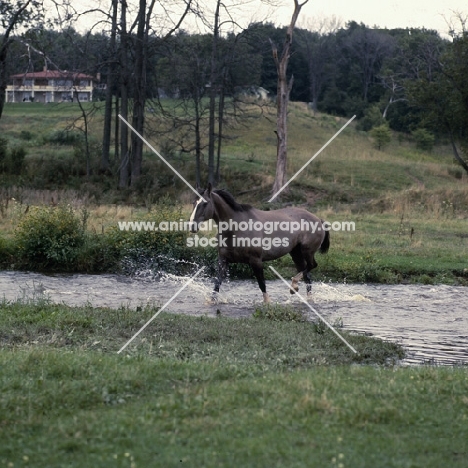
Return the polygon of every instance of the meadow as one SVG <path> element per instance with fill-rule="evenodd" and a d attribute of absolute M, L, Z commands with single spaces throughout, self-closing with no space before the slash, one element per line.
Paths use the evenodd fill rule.
<path fill-rule="evenodd" d="M 468 402 L 466 393 L 468 374 L 464 368 L 406 367 L 394 366 L 404 351 L 397 345 L 339 330 L 360 353 L 355 356 L 333 333 L 319 324 L 304 322 L 290 311 L 276 311 L 273 320 L 260 310 L 250 319 L 191 317 L 164 313 L 120 355 L 116 351 L 156 312 L 154 308 L 108 310 L 89 307 L 74 308 L 40 302 L 1 303 L 0 324 L 1 349 L 0 356 L 0 467 L 171 467 L 176 466 L 221 467 L 403 467 L 465 467 L 468 459 Z"/>
<path fill-rule="evenodd" d="M 221 187 L 230 191 L 239 200 L 267 210 L 285 204 L 301 205 L 328 221 L 355 222 L 355 232 L 332 232 L 332 247 L 328 255 L 320 258 L 314 278 L 322 280 L 395 283 L 402 282 L 468 284 L 468 237 L 467 230 L 468 208 L 468 177 L 454 161 L 449 147 L 440 140 L 431 152 L 418 150 L 410 135 L 394 134 L 390 144 L 379 152 L 368 133 L 358 131 L 353 123 L 295 179 L 288 194 L 278 203 L 269 203 L 275 165 L 274 109 L 250 107 L 243 123 L 229 122 L 221 162 Z M 8 105 L 0 124 L 12 147 L 21 144 L 27 151 L 25 168 L 21 177 L 4 176 L 5 187 L 0 195 L 1 218 L 0 261 L 6 269 L 13 263 L 17 268 L 40 269 L 44 267 L 27 259 L 11 261 L 15 230 L 32 205 L 70 204 L 85 222 L 92 246 L 84 255 L 90 260 L 63 265 L 56 269 L 91 272 L 118 268 L 119 256 L 104 265 L 98 260 L 92 262 L 92 255 L 116 240 L 111 234 L 119 221 L 158 220 L 163 214 L 170 220 L 189 219 L 193 194 L 153 153 L 146 152 L 142 186 L 134 190 L 116 190 L 116 177 L 107 178 L 97 173 L 87 177 L 83 175 L 84 166 L 76 141 L 65 131 L 79 115 L 72 104 L 48 106 L 31 103 Z M 320 114 L 314 115 L 305 104 L 291 103 L 289 123 L 289 176 L 293 175 L 346 123 L 346 119 Z M 154 146 L 168 150 L 165 156 L 189 180 L 193 179 L 194 164 L 192 158 L 169 147 L 169 142 L 155 138 Z M 101 127 L 99 109 L 91 122 L 91 141 L 98 145 Z M 287 259 L 275 263 L 286 274 L 292 273 L 291 262 Z M 184 258 L 188 255 L 185 238 L 181 237 L 178 252 Z M 202 255 L 212 262 L 216 253 L 211 252 Z"/>
<path fill-rule="evenodd" d="M 299 311 L 285 307 L 257 308 L 249 319 L 194 317 L 163 313 L 122 354 L 116 353 L 159 308 L 113 309 L 69 306 L 25 298 L 15 302 L 0 301 L 0 466 L 12 467 L 269 467 L 417 467 L 468 466 L 468 375 L 466 367 L 399 366 L 404 350 L 399 345 L 345 331 L 335 324 L 340 333 L 359 351 L 356 356 L 322 323 L 305 322 Z M 79 141 L 64 131 L 77 114 L 74 105 L 44 106 L 33 103 L 6 105 L 0 128 L 10 147 L 23 147 L 27 152 L 21 174 L 0 173 L 0 260 L 1 268 L 90 273 L 113 271 L 130 274 L 125 265 L 152 260 L 171 273 L 188 274 L 175 268 L 178 259 L 213 268 L 217 253 L 212 249 L 186 249 L 186 233 L 122 232 L 116 227 L 119 221 L 188 219 L 193 195 L 152 153 L 145 153 L 145 178 L 136 190 L 116 190 L 116 177 L 86 176 Z M 418 150 L 411 136 L 394 134 L 391 144 L 379 152 L 368 135 L 352 125 L 302 172 L 280 203 L 304 206 L 329 221 L 354 221 L 354 232 L 332 232 L 330 252 L 317 258 L 319 266 L 313 275 L 315 281 L 397 282 L 468 284 L 468 178 L 454 162 L 447 145 L 440 141 L 431 152 Z M 267 209 L 281 204 L 269 205 L 275 162 L 274 112 L 270 109 L 253 109 L 247 125 L 230 122 L 222 158 L 220 187 L 226 188 L 239 200 Z M 292 175 L 347 121 L 335 117 L 311 113 L 304 104 L 291 103 L 288 174 Z M 171 150 L 165 155 L 189 180 L 193 180 L 193 159 Z M 99 149 L 100 123 L 98 112 L 91 126 L 94 149 Z M 273 263 L 285 275 L 292 273 L 291 262 L 286 258 Z M 232 276 L 252 275 L 245 268 L 232 269 Z M 168 148 L 167 142 L 152 141 L 156 147 Z"/>

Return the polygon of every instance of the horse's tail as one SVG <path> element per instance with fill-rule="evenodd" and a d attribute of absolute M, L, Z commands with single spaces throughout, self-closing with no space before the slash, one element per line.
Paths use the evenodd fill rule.
<path fill-rule="evenodd" d="M 325 254 L 328 252 L 330 245 L 330 235 L 329 230 L 326 230 L 325 232 L 325 236 L 323 240 L 319 249 L 319 252 L 323 254 Z"/>

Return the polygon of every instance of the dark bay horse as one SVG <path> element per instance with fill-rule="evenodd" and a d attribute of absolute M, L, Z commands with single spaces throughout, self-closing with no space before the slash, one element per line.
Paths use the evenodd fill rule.
<path fill-rule="evenodd" d="M 225 277 L 229 263 L 245 263 L 251 266 L 260 288 L 265 302 L 269 302 L 263 271 L 263 262 L 279 258 L 289 253 L 296 267 L 298 274 L 292 278 L 291 288 L 298 290 L 298 281 L 303 278 L 307 286 L 308 296 L 311 291 L 310 271 L 317 266 L 314 256 L 316 252 L 327 253 L 330 244 L 329 231 L 324 228 L 322 220 L 313 214 L 301 208 L 290 207 L 269 211 L 263 211 L 246 204 L 237 203 L 232 195 L 225 190 L 215 189 L 209 184 L 207 189 L 198 189 L 201 197 L 194 202 L 194 207 L 190 220 L 191 232 L 197 232 L 201 223 L 212 219 L 218 224 L 218 275 L 215 282 L 214 295 L 218 292 Z"/>

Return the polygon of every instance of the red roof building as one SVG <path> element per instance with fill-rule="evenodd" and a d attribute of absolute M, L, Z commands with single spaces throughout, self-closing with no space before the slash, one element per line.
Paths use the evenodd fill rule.
<path fill-rule="evenodd" d="M 6 90 L 6 98 L 7 102 L 41 102 L 45 103 L 54 102 L 75 102 L 79 101 L 84 102 L 92 101 L 93 95 L 93 89 L 97 82 L 96 78 L 86 74 L 75 72 L 65 71 L 43 70 L 44 71 L 19 74 L 10 76 L 11 83 Z"/>

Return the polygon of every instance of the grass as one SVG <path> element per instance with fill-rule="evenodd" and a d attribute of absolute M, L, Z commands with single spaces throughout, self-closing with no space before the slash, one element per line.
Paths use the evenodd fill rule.
<path fill-rule="evenodd" d="M 466 368 L 402 367 L 393 365 L 404 353 L 398 345 L 339 330 L 360 353 L 357 357 L 331 332 L 320 324 L 304 322 L 301 310 L 281 307 L 258 308 L 251 319 L 238 320 L 161 314 L 121 355 L 116 353 L 155 312 L 155 308 L 113 310 L 88 307 L 75 308 L 42 302 L 0 303 L 0 466 L 13 467 L 225 467 L 425 467 L 466 467 L 468 463 L 468 373 Z M 407 138 L 394 139 L 385 151 L 376 151 L 367 136 L 349 128 L 298 177 L 284 202 L 304 206 L 330 221 L 356 221 L 355 232 L 332 232 L 330 253 L 319 257 L 315 278 L 355 281 L 446 283 L 467 284 L 468 273 L 466 224 L 468 200 L 467 177 L 454 165 L 447 147 L 438 146 L 433 153 L 419 152 Z M 87 216 L 88 233 L 103 238 L 119 221 L 158 218 L 158 198 L 163 191 L 179 201 L 185 216 L 189 216 L 191 194 L 177 181 L 165 174 L 157 191 L 126 199 L 90 179 L 78 188 L 56 185 L 43 191 L 14 179 L 0 194 L 0 254 L 13 255 L 14 230 L 32 204 L 69 203 Z M 222 160 L 223 184 L 241 201 L 267 208 L 275 162 L 274 114 L 251 120 L 248 127 L 231 125 Z M 73 147 L 44 144 L 45 138 L 75 115 L 77 106 L 6 105 L 0 124 L 10 143 L 26 145 L 34 171 L 47 157 L 64 159 L 58 169 L 72 162 Z M 302 104 L 291 104 L 289 174 L 296 172 L 346 121 L 326 115 L 313 116 Z M 181 155 L 176 165 L 190 179 L 193 163 Z M 274 266 L 287 276 L 291 271 L 291 261 L 285 257 Z M 98 119 L 92 126 L 96 137 L 101 136 Z"/>
<path fill-rule="evenodd" d="M 219 317 L 214 319 L 163 314 L 120 356 L 115 352 L 153 314 L 155 310 L 72 308 L 61 305 L 3 302 L 0 311 L 0 334 L 2 346 L 0 353 L 0 466 L 69 467 L 141 467 L 145 466 L 248 467 L 334 467 L 412 466 L 417 467 L 466 466 L 468 447 L 467 370 L 460 368 L 401 368 L 387 364 L 402 355 L 397 345 L 340 331 L 362 354 L 356 357 L 331 332 L 310 323 L 272 320 L 263 318 L 236 320 Z"/>
<path fill-rule="evenodd" d="M 303 171 L 291 185 L 291 192 L 281 202 L 302 206 L 330 221 L 354 221 L 357 227 L 355 232 L 332 232 L 330 253 L 318 259 L 319 267 L 314 273 L 315 278 L 325 280 L 392 283 L 405 282 L 468 284 L 468 237 L 465 232 L 468 215 L 468 176 L 454 163 L 449 146 L 440 144 L 431 152 L 418 151 L 409 136 L 395 134 L 391 143 L 384 151 L 377 151 L 367 134 L 355 130 L 352 124 Z M 79 211 L 86 209 L 88 232 L 98 235 L 109 233 L 120 221 L 158 218 L 158 205 L 162 192 L 183 208 L 177 214 L 189 219 L 192 195 L 180 180 L 174 179 L 153 154 L 145 154 L 147 176 L 158 181 L 158 188 L 139 195 L 135 190 L 124 203 L 125 194 L 111 190 L 112 182 L 102 187 L 97 180 L 75 176 L 69 183 L 82 184 L 82 188 L 58 187 L 46 190 L 38 190 L 25 186 L 13 186 L 0 193 L 0 228 L 3 234 L 0 245 L 9 243 L 16 227 L 30 204 L 71 203 Z M 268 203 L 275 167 L 276 142 L 274 132 L 275 113 L 273 108 L 264 108 L 262 114 L 253 106 L 247 109 L 249 116 L 248 126 L 227 121 L 228 138 L 224 144 L 221 164 L 222 186 L 228 188 L 238 200 L 265 209 L 283 206 Z M 29 158 L 34 169 L 45 149 L 39 143 L 42 137 L 63 127 L 77 112 L 76 106 L 66 104 L 49 107 L 34 103 L 30 105 L 7 104 L 1 124 L 5 136 L 11 141 L 20 138 L 26 118 L 34 120 L 28 127 L 35 137 L 22 143 L 28 146 Z M 291 103 L 289 119 L 289 159 L 288 174 L 292 176 L 347 120 L 321 114 L 315 115 L 302 103 Z M 43 175 L 42 180 L 59 180 L 62 168 L 82 164 L 75 158 L 68 164 L 56 162 L 73 153 L 73 147 L 63 145 L 46 149 L 57 165 L 52 165 L 51 174 Z M 188 155 L 174 153 L 172 162 L 190 181 L 193 177 L 193 162 Z M 287 275 L 293 271 L 289 257 L 275 263 Z M 99 113 L 91 127 L 94 139 L 100 137 Z M 156 147 L 164 146 L 164 141 L 155 140 Z"/>

